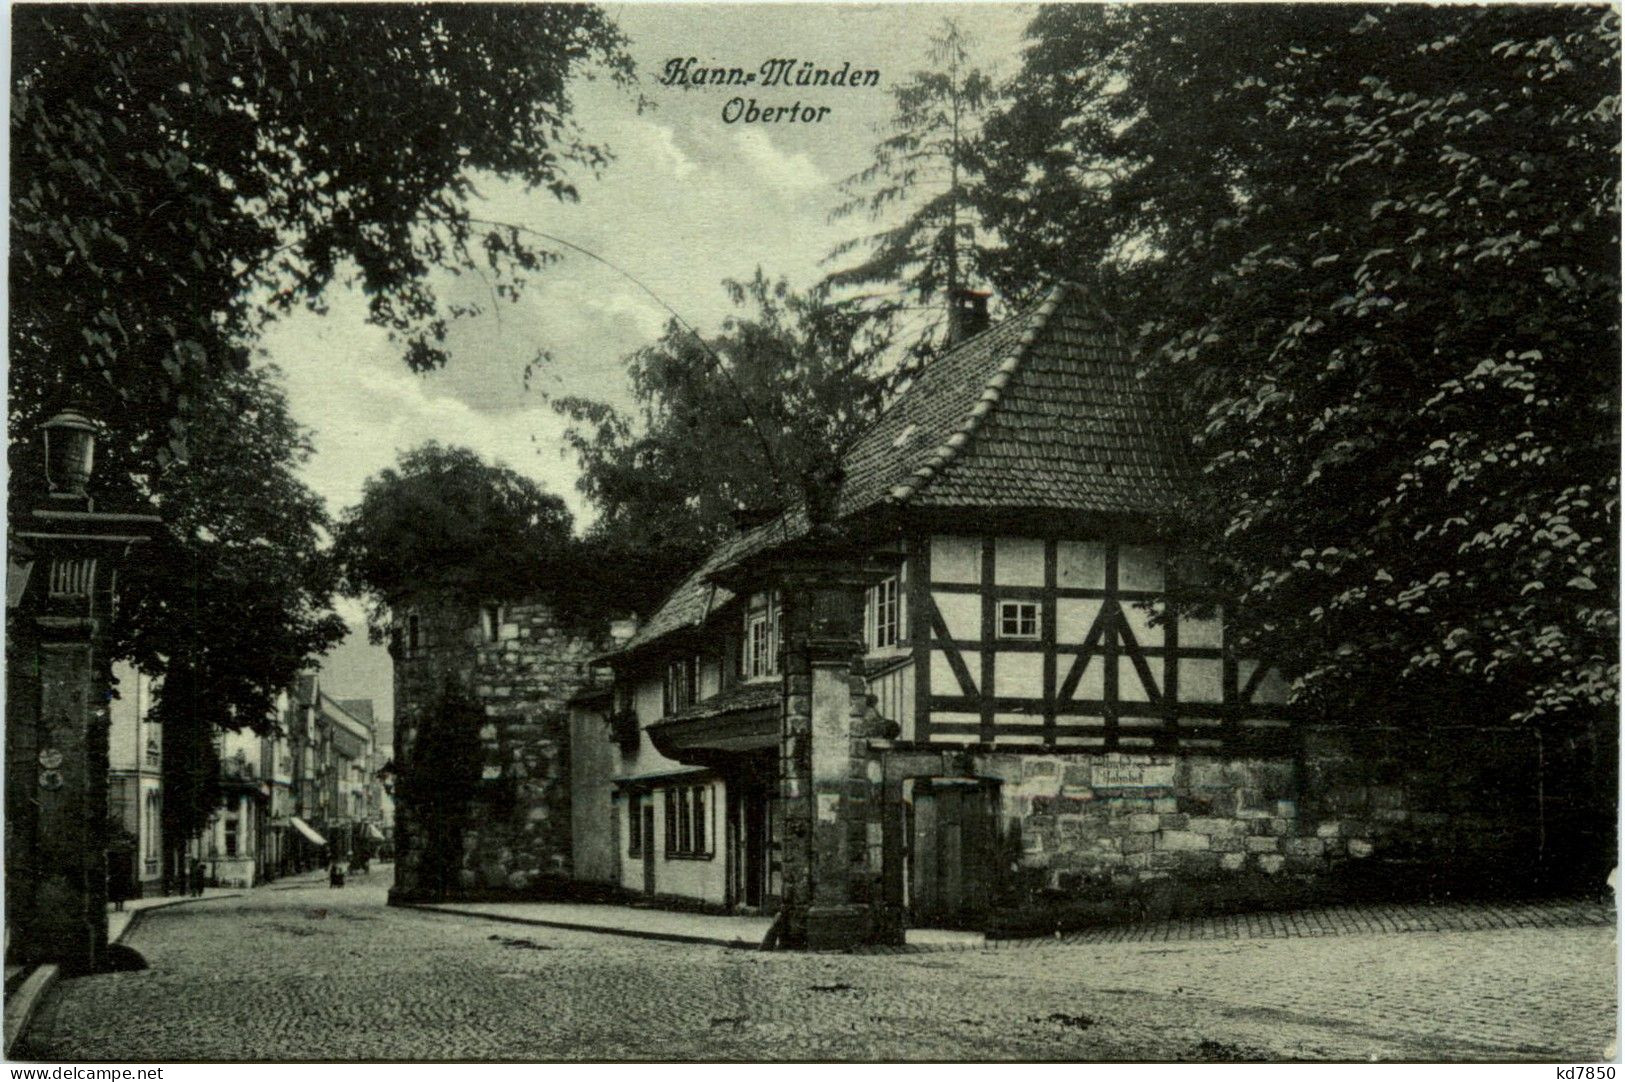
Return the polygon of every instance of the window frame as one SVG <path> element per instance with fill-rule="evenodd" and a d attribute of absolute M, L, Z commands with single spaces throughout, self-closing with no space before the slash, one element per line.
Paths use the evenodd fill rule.
<path fill-rule="evenodd" d="M 1016 641 L 1038 641 L 1042 635 L 1042 609 L 1037 601 L 1018 598 L 1002 598 L 997 603 L 995 627 L 996 637 L 1001 640 Z M 1007 613 L 1010 609 L 1015 612 L 1015 631 L 1007 630 Z M 1031 632 L 1023 630 L 1029 616 L 1031 624 Z"/>
<path fill-rule="evenodd" d="M 782 632 L 777 593 L 771 592 L 765 595 L 756 595 L 745 611 L 741 658 L 741 674 L 745 681 L 771 678 L 780 675 L 780 661 Z M 760 649 L 758 649 L 758 630 L 760 634 Z"/>
<path fill-rule="evenodd" d="M 663 680 L 663 716 L 670 716 L 698 702 L 698 688 L 700 673 L 700 657 L 696 654 L 674 659 L 668 662 Z"/>
<path fill-rule="evenodd" d="M 711 820 L 708 808 L 711 784 L 701 783 L 668 787 L 664 790 L 667 815 L 665 858 L 673 860 L 709 860 L 715 857 L 709 830 Z"/>
<path fill-rule="evenodd" d="M 501 628 L 505 615 L 505 606 L 499 603 L 488 603 L 480 605 L 481 641 L 488 644 L 499 641 Z"/>
<path fill-rule="evenodd" d="M 866 590 L 864 634 L 866 651 L 873 652 L 898 648 L 907 642 L 905 593 L 905 571 L 900 571 Z M 884 619 L 889 613 L 890 619 Z M 889 637 L 882 633 L 889 632 Z"/>

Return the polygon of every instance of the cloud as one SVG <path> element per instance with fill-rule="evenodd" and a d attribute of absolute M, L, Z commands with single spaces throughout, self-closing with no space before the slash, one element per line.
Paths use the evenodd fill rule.
<path fill-rule="evenodd" d="M 733 133 L 739 158 L 744 161 L 768 191 L 785 192 L 798 192 L 829 187 L 829 180 L 806 152 L 784 153 L 763 130 L 746 128 Z"/>

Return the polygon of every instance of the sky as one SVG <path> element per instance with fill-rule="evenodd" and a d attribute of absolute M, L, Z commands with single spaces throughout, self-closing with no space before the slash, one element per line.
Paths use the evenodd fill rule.
<path fill-rule="evenodd" d="M 365 480 L 426 440 L 467 446 L 536 480 L 565 499 L 580 525 L 592 515 L 575 487 L 578 472 L 561 439 L 566 423 L 550 405 L 553 398 L 580 395 L 625 407 L 631 405 L 624 358 L 659 337 L 673 309 L 703 334 L 716 330 L 732 309 L 721 282 L 751 277 L 758 268 L 804 289 L 837 266 L 822 261 L 834 246 L 866 228 L 861 218 L 830 222 L 840 180 L 868 165 L 891 109 L 890 87 L 927 63 L 928 38 L 951 10 L 974 40 L 973 64 L 999 75 L 1014 74 L 1030 4 L 683 4 L 606 4 L 606 11 L 628 37 L 640 80 L 630 92 L 599 78 L 570 86 L 575 115 L 590 140 L 607 144 L 615 158 L 599 178 L 578 175 L 579 202 L 567 203 L 499 181 L 484 182 L 473 214 L 554 234 L 626 270 L 659 299 L 604 265 L 570 252 L 532 281 L 520 299 L 453 326 L 447 367 L 429 375 L 411 374 L 382 330 L 366 325 L 363 296 L 335 287 L 324 314 L 296 313 L 273 327 L 264 338 L 264 362 L 279 367 L 295 418 L 312 431 L 315 453 L 302 475 L 335 515 L 358 500 Z M 881 72 L 877 88 L 688 87 L 660 85 L 666 62 L 693 57 L 699 65 L 755 69 L 775 57 Z M 365 641 L 360 604 L 346 599 L 339 608 L 354 630 L 323 666 L 323 686 L 340 698 L 373 698 L 380 714 L 392 717 L 388 656 Z M 817 104 L 830 109 L 819 123 L 727 123 L 723 109 L 736 96 L 762 107 Z M 523 370 L 541 350 L 550 356 L 526 387 Z M 471 280 L 439 283 L 446 291 L 485 287 Z"/>

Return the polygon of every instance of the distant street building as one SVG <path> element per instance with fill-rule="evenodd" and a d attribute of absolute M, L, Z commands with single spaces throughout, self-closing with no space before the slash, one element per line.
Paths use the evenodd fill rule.
<path fill-rule="evenodd" d="M 130 898 L 160 892 L 163 880 L 162 841 L 162 727 L 149 717 L 155 682 L 125 662 L 113 666 L 115 698 L 109 703 L 109 804 L 114 823 L 133 841 L 126 887 Z"/>

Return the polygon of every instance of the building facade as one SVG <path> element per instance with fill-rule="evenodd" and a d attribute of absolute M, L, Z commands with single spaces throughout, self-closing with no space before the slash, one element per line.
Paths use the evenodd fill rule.
<path fill-rule="evenodd" d="M 160 892 L 163 884 L 162 816 L 162 726 L 147 717 L 153 697 L 153 681 L 125 662 L 113 665 L 113 698 L 109 704 L 109 798 L 111 818 L 123 836 L 117 841 L 119 857 L 110 859 L 109 877 L 123 876 L 122 893 L 129 898 Z M 110 883 L 110 891 L 120 891 L 120 886 Z"/>
<path fill-rule="evenodd" d="M 1047 927 L 1047 922 L 1254 905 L 1386 888 L 1447 873 L 1518 876 L 1541 832 L 1536 739 L 1471 727 L 1423 734 L 1373 718 L 1307 726 L 1287 708 L 1285 681 L 1267 664 L 1236 651 L 1226 637 L 1224 604 L 1181 553 L 1180 494 L 1195 481 L 1182 439 L 1106 315 L 1065 285 L 1031 308 L 968 338 L 926 367 L 799 506 L 722 544 L 631 637 L 599 656 L 596 678 L 582 669 L 587 643 L 503 631 L 504 618 L 423 608 L 405 617 L 409 645 L 397 657 L 397 702 L 422 701 L 454 667 L 486 717 L 542 719 L 549 784 L 505 805 L 510 821 L 569 822 L 568 834 L 549 828 L 543 860 L 586 883 L 659 898 L 778 913 L 783 942 L 814 947 L 899 940 L 905 926 Z M 457 861 L 455 888 L 528 889 L 534 881 L 475 855 L 491 832 L 469 846 L 420 849 L 419 861 Z M 501 723 L 480 729 L 487 782 L 509 777 L 507 763 L 539 759 L 507 750 Z M 571 684 L 567 725 L 553 715 Z M 403 782 L 414 769 L 401 729 Z"/>

